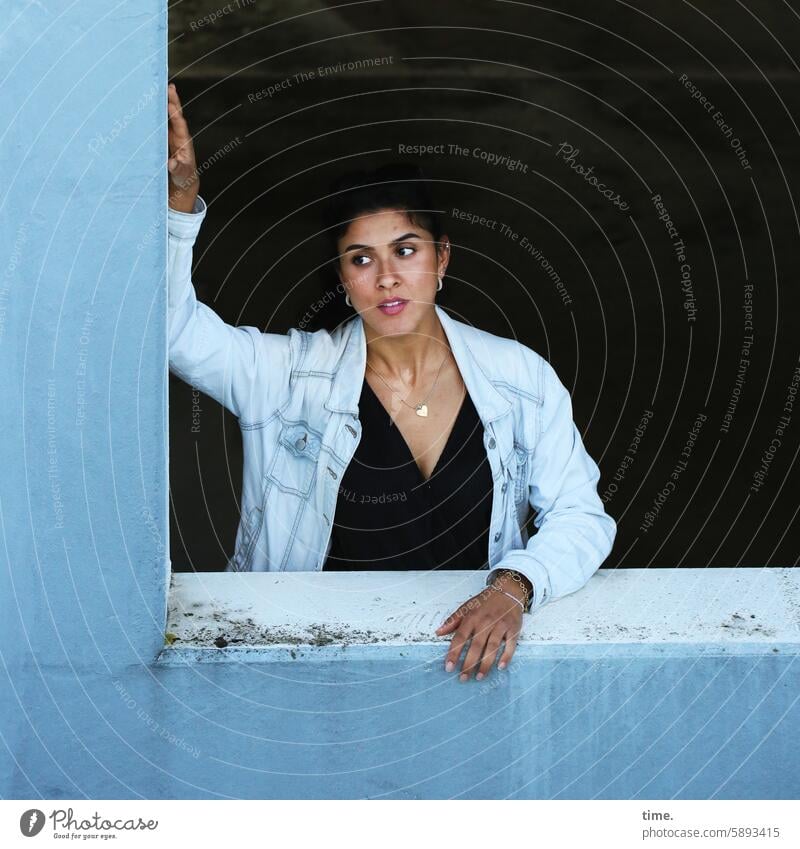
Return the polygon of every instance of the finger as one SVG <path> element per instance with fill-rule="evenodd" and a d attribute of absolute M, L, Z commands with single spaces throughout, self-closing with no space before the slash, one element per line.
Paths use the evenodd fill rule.
<path fill-rule="evenodd" d="M 167 99 L 168 113 L 171 114 L 175 111 L 179 111 L 181 108 L 180 100 L 175 90 L 171 88 L 168 91 Z"/>
<path fill-rule="evenodd" d="M 488 639 L 486 645 L 476 678 L 479 681 L 488 674 L 495 659 L 503 637 L 503 630 L 500 628 L 493 630 Z"/>
<path fill-rule="evenodd" d="M 183 115 L 181 103 L 176 93 L 168 96 L 168 115 L 172 132 L 189 135 L 188 125 Z"/>
<path fill-rule="evenodd" d="M 174 137 L 184 143 L 190 138 L 190 134 L 188 124 L 179 109 L 170 104 L 169 119 L 169 128 Z"/>
<path fill-rule="evenodd" d="M 461 627 L 456 633 L 451 641 L 450 646 L 445 659 L 445 668 L 446 672 L 452 672 L 458 663 L 464 646 L 470 636 L 470 632 L 465 628 Z"/>
<path fill-rule="evenodd" d="M 482 658 L 488 637 L 487 629 L 483 629 L 472 634 L 472 642 L 465 658 L 459 678 L 462 682 L 467 681 L 476 670 Z"/>
<path fill-rule="evenodd" d="M 517 638 L 507 633 L 505 643 L 505 648 L 498 663 L 498 669 L 503 669 L 507 667 L 515 651 L 517 643 Z"/>
<path fill-rule="evenodd" d="M 436 629 L 435 633 L 439 635 L 445 635 L 450 633 L 457 628 L 463 619 L 464 613 L 463 608 L 458 608 L 455 612 L 448 617 L 445 622 Z"/>

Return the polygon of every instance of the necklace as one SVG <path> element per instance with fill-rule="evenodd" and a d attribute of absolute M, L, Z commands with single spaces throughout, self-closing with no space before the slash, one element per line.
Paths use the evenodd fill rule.
<path fill-rule="evenodd" d="M 435 379 L 433 385 L 428 393 L 422 401 L 415 405 L 408 404 L 405 400 L 401 398 L 401 402 L 411 409 L 414 409 L 417 415 L 421 417 L 428 417 L 428 407 L 426 403 L 436 386 L 444 363 L 448 356 L 449 350 L 445 355 L 440 365 Z M 375 373 L 394 394 L 397 394 L 396 391 L 371 364 L 367 361 L 367 366 L 372 369 Z"/>

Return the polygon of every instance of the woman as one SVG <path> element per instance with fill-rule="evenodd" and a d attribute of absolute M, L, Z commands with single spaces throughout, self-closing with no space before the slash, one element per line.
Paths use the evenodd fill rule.
<path fill-rule="evenodd" d="M 597 495 L 598 468 L 586 452 L 572 418 L 570 396 L 547 361 L 526 346 L 456 321 L 437 305 L 451 250 L 419 180 L 389 179 L 392 168 L 339 181 L 329 211 L 338 279 L 356 316 L 330 332 L 293 329 L 284 335 L 228 325 L 196 298 L 191 280 L 192 247 L 207 209 L 199 191 L 192 141 L 174 85 L 169 86 L 169 337 L 171 370 L 237 415 L 243 435 L 244 463 L 241 519 L 229 571 L 450 568 L 487 570 L 486 589 L 459 606 L 435 632 L 453 635 L 444 665 L 449 673 L 470 640 L 459 680 L 485 677 L 504 642 L 498 668 L 505 667 L 513 656 L 524 613 L 581 588 L 610 553 L 617 528 Z M 536 510 L 536 534 L 528 540 L 522 528 L 530 505 Z"/>

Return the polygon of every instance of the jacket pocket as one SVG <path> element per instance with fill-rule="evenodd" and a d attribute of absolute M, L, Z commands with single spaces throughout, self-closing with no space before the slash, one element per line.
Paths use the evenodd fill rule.
<path fill-rule="evenodd" d="M 321 436 L 311 430 L 305 422 L 283 424 L 273 462 L 267 476 L 281 491 L 304 497 L 308 496 L 314 483 L 321 444 Z"/>

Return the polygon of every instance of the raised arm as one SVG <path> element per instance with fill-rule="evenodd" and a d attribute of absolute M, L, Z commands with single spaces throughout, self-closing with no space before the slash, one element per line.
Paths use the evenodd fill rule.
<path fill-rule="evenodd" d="M 168 279 L 169 366 L 172 372 L 185 381 L 216 400 L 239 418 L 251 422 L 279 406 L 291 369 L 289 336 L 263 333 L 256 327 L 235 327 L 226 323 L 210 308 L 197 300 L 191 276 L 194 243 L 207 211 L 206 202 L 198 195 L 199 181 L 192 141 L 175 87 L 171 85 L 168 91 L 169 146 Z"/>

